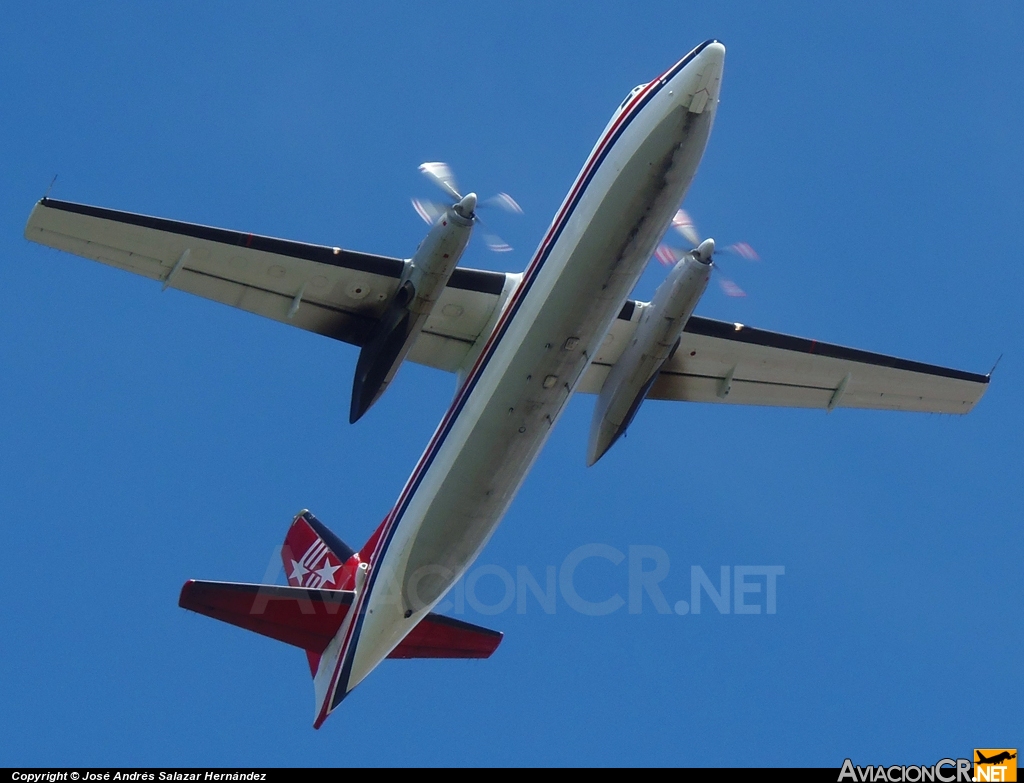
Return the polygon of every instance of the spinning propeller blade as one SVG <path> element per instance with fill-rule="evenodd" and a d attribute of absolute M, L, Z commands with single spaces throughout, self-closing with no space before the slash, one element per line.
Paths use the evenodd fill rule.
<path fill-rule="evenodd" d="M 746 297 L 747 295 L 742 289 L 731 280 L 719 274 L 719 285 L 722 291 L 728 296 L 736 298 Z"/>
<path fill-rule="evenodd" d="M 494 234 L 484 233 L 482 235 L 487 248 L 494 252 L 509 252 L 514 249 L 498 236 Z"/>
<path fill-rule="evenodd" d="M 500 191 L 499 193 L 481 202 L 480 206 L 491 207 L 495 207 L 514 214 L 523 214 L 523 211 L 519 204 L 508 194 Z"/>
<path fill-rule="evenodd" d="M 672 219 L 672 227 L 695 248 L 701 245 L 702 240 L 694 222 L 686 211 L 680 208 Z M 745 242 L 737 242 L 715 251 L 715 255 L 722 251 L 733 254 L 750 261 L 759 261 L 760 257 L 751 245 Z M 667 266 L 675 265 L 686 252 L 663 243 L 654 252 L 654 257 L 661 263 Z M 747 293 L 733 281 L 722 274 L 720 266 L 716 264 L 712 268 L 718 275 L 719 286 L 727 296 L 738 298 L 746 297 Z"/>
<path fill-rule="evenodd" d="M 421 218 L 429 225 L 433 225 L 437 220 L 445 211 L 445 207 L 436 202 L 414 198 L 410 200 L 414 209 Z"/>
<path fill-rule="evenodd" d="M 674 217 L 671 225 L 689 242 L 695 246 L 700 244 L 701 240 L 694 223 L 687 212 L 680 208 Z"/>
<path fill-rule="evenodd" d="M 760 261 L 761 259 L 752 246 L 745 242 L 740 242 L 729 245 L 723 249 L 747 260 L 756 261 Z"/>
<path fill-rule="evenodd" d="M 660 243 L 655 252 L 654 257 L 662 264 L 666 266 L 671 266 L 678 262 L 682 256 L 682 251 L 672 247 L 664 243 Z"/>
<path fill-rule="evenodd" d="M 513 249 L 507 242 L 485 227 L 475 209 L 481 207 L 491 207 L 515 214 L 523 214 L 523 210 L 513 197 L 503 191 L 483 201 L 477 202 L 475 194 L 470 193 L 463 198 L 451 167 L 447 163 L 437 161 L 420 164 L 419 170 L 436 185 L 457 202 L 457 212 L 481 225 L 483 239 L 487 247 L 494 252 L 508 252 Z M 446 205 L 429 200 L 414 198 L 411 201 L 414 209 L 425 222 L 432 225 L 447 211 Z"/>
<path fill-rule="evenodd" d="M 445 162 L 427 162 L 420 165 L 419 170 L 450 196 L 457 201 L 462 198 L 451 168 Z"/>

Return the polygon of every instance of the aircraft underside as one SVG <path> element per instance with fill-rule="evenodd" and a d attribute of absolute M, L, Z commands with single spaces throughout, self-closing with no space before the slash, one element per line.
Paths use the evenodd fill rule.
<path fill-rule="evenodd" d="M 315 727 L 386 657 L 490 657 L 502 634 L 432 614 L 432 610 L 486 546 L 574 392 L 598 394 L 587 453 L 591 465 L 616 443 L 646 399 L 819 408 L 851 407 L 967 413 L 983 395 L 990 377 L 693 316 L 713 269 L 714 241 L 706 240 L 681 256 L 651 302 L 631 302 L 629 295 L 672 222 L 701 160 L 716 116 L 725 50 L 719 42 L 707 40 L 654 80 L 631 91 L 600 137 L 523 274 L 487 272 L 457 266 L 478 221 L 476 193 L 462 194 L 446 164 L 429 163 L 420 168 L 448 194 L 450 204 L 413 203 L 431 230 L 411 259 L 396 259 L 43 198 L 25 226 L 28 239 L 140 274 L 176 288 L 360 347 L 349 413 L 354 423 L 382 396 L 405 360 L 456 373 L 459 390 L 390 512 L 360 551 L 351 549 L 306 510 L 293 519 L 282 553 L 288 586 L 189 581 L 181 591 L 181 606 L 302 648 L 307 654 L 315 686 Z M 501 193 L 496 203 L 519 209 L 512 198 Z M 506 249 L 491 236 L 491 249 Z"/>

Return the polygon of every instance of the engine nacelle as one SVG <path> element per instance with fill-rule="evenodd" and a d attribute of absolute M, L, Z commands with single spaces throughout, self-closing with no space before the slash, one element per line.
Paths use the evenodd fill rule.
<path fill-rule="evenodd" d="M 440 296 L 466 247 L 473 229 L 476 195 L 471 193 L 443 213 L 434 224 L 412 258 L 408 261 L 399 287 L 388 306 L 373 337 L 361 349 L 355 372 L 350 410 L 350 422 L 356 422 L 384 392 L 411 348 Z"/>
<path fill-rule="evenodd" d="M 670 358 L 677 346 L 686 323 L 707 286 L 712 269 L 710 255 L 693 251 L 682 258 L 659 287 L 650 303 L 644 307 L 632 339 L 612 368 L 603 385 L 593 415 L 588 444 L 587 465 L 593 465 L 625 432 L 665 362 Z"/>

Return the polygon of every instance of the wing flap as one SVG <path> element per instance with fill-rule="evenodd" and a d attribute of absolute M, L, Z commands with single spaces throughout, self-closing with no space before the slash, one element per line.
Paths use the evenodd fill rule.
<path fill-rule="evenodd" d="M 189 580 L 182 588 L 179 601 L 181 607 L 315 653 L 322 653 L 337 632 L 349 609 L 355 594 L 350 591 L 313 589 L 255 584 Z"/>
<path fill-rule="evenodd" d="M 503 637 L 502 633 L 430 612 L 387 657 L 394 659 L 432 658 L 482 659 L 490 657 L 497 648 Z"/>

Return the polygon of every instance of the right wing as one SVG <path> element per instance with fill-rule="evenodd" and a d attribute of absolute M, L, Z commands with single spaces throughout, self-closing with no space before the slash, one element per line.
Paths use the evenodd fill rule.
<path fill-rule="evenodd" d="M 162 282 L 168 286 L 361 347 L 370 337 L 404 273 L 405 260 L 275 238 L 45 198 L 35 205 L 24 233 L 29 240 L 123 269 Z M 494 321 L 518 276 L 457 267 L 409 356 L 411 361 L 455 372 L 479 337 Z"/>
<path fill-rule="evenodd" d="M 667 360 L 648 393 L 647 399 L 829 409 L 840 407 L 967 414 L 988 388 L 989 376 L 924 363 L 692 315 L 686 325 L 675 353 Z M 644 304 L 630 301 L 623 309 L 581 381 L 578 390 L 598 394 L 611 369 L 633 336 Z"/>

